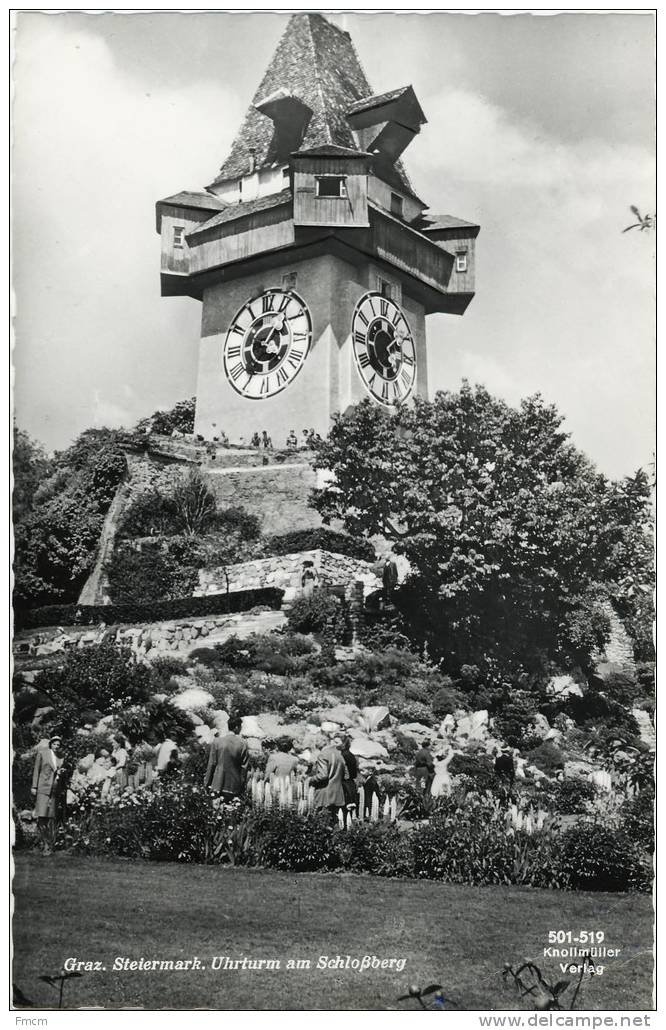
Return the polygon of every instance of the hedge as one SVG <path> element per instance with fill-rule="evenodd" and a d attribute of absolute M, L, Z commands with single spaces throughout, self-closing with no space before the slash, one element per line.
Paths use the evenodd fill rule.
<path fill-rule="evenodd" d="M 16 609 L 15 614 L 16 629 L 26 629 L 57 625 L 82 625 L 150 622 L 184 617 L 214 615 L 247 611 L 258 606 L 265 606 L 277 610 L 281 608 L 284 591 L 273 587 L 238 591 L 201 597 L 190 597 L 152 602 L 148 604 L 86 605 L 52 605 L 30 610 Z"/>
<path fill-rule="evenodd" d="M 273 555 L 281 555 L 308 550 L 320 549 L 370 562 L 376 561 L 376 555 L 374 547 L 368 540 L 357 538 L 325 528 L 316 528 L 291 531 L 285 534 L 270 536 L 266 541 L 266 552 Z"/>

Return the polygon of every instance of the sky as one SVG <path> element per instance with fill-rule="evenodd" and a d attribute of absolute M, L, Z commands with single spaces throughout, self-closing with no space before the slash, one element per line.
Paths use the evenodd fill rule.
<path fill-rule="evenodd" d="M 430 389 L 458 389 L 464 377 L 512 403 L 537 392 L 558 406 L 574 441 L 612 478 L 626 475 L 653 460 L 655 392 L 654 233 L 630 230 L 632 203 L 644 213 L 654 211 L 654 22 L 651 14 L 382 14 L 330 15 L 350 33 L 375 93 L 412 83 L 428 121 L 403 157 L 416 191 L 435 213 L 453 214 L 482 226 L 477 243 L 477 294 L 464 316 L 430 315 L 428 323 Z M 48 14 L 23 11 L 15 21 L 13 127 L 14 401 L 17 424 L 51 449 L 65 447 L 84 427 L 125 425 L 194 394 L 201 312 L 195 299 L 159 297 L 160 244 L 155 227 L 155 202 L 182 189 L 199 189 L 213 180 L 289 18 L 269 13 Z"/>

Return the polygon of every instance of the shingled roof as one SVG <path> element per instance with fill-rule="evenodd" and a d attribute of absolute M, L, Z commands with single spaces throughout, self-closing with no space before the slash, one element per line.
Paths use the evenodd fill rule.
<path fill-rule="evenodd" d="M 278 193 L 264 196 L 250 201 L 228 205 L 215 216 L 196 227 L 186 234 L 187 238 L 199 235 L 219 225 L 285 204 L 290 201 L 292 196 L 291 191 L 287 188 Z"/>
<path fill-rule="evenodd" d="M 299 151 L 329 145 L 358 150 L 346 116 L 351 105 L 372 95 L 372 90 L 362 68 L 349 34 L 338 28 L 318 13 L 299 13 L 291 17 L 270 64 L 253 99 L 252 104 L 212 187 L 247 173 L 253 156 L 258 168 L 269 166 L 277 160 L 273 120 L 258 111 L 254 105 L 282 89 L 304 102 L 312 111 Z M 405 189 L 413 192 L 409 180 L 400 164 L 396 162 L 395 171 Z"/>

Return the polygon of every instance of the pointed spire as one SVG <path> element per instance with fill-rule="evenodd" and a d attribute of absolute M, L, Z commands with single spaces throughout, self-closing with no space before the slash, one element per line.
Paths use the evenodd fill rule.
<path fill-rule="evenodd" d="M 288 160 L 292 151 L 332 145 L 353 150 L 359 150 L 347 116 L 351 106 L 373 94 L 349 35 L 318 13 L 299 13 L 291 17 L 228 155 L 210 188 L 248 173 L 251 167 L 261 168 Z M 395 168 L 408 189 L 410 184 L 403 172 Z"/>

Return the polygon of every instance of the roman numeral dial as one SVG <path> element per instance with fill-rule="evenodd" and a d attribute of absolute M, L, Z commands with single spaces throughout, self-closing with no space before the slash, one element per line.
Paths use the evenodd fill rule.
<path fill-rule="evenodd" d="M 309 311 L 304 301 L 293 291 L 270 289 L 248 301 L 241 307 L 232 320 L 227 333 L 223 350 L 223 368 L 229 385 L 238 393 L 249 400 L 264 400 L 282 391 L 294 380 L 305 363 L 312 342 L 312 325 Z"/>
<path fill-rule="evenodd" d="M 352 319 L 352 344 L 357 371 L 365 387 L 375 400 L 388 407 L 394 407 L 404 402 L 413 390 L 416 378 L 416 351 L 410 328 L 404 313 L 396 303 L 377 292 L 368 292 L 357 303 Z"/>

